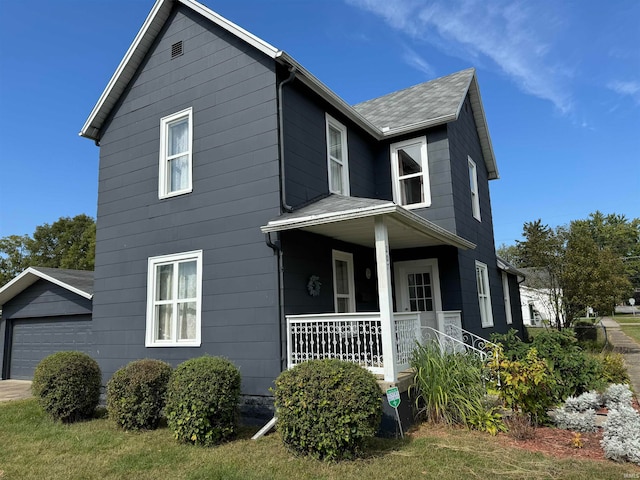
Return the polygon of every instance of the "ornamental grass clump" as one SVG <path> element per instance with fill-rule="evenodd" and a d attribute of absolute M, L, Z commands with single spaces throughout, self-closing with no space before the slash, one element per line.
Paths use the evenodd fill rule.
<path fill-rule="evenodd" d="M 32 391 L 41 406 L 51 417 L 64 423 L 69 423 L 90 418 L 92 417 L 99 402 L 101 382 L 101 372 L 97 362 L 85 353 L 74 351 L 64 351 L 52 354 L 42 360 L 35 369 L 32 385 Z"/>
<path fill-rule="evenodd" d="M 483 378 L 484 368 L 482 360 L 475 355 L 455 352 L 442 351 L 436 342 L 429 342 L 417 346 L 413 353 L 411 364 L 415 372 L 413 384 L 410 389 L 410 393 L 414 398 L 414 404 L 417 417 L 434 423 L 457 424 L 493 434 L 506 429 L 502 419 L 502 415 L 495 406 L 486 401 L 486 391 Z"/>
<path fill-rule="evenodd" d="M 172 373 L 167 389 L 166 415 L 169 428 L 173 430 L 175 438 L 182 442 L 205 446 L 211 446 L 230 439 L 234 436 L 237 430 L 237 415 L 241 383 L 240 371 L 229 361 L 219 357 L 203 356 L 181 363 Z"/>
<path fill-rule="evenodd" d="M 117 371 L 109 381 L 107 385 L 107 407 L 109 415 L 117 424 L 126 430 L 154 429 L 158 426 L 165 403 L 167 386 L 172 370 L 171 366 L 167 363 L 159 360 L 149 359 L 144 359 L 132 362 Z"/>
<path fill-rule="evenodd" d="M 355 458 L 363 451 L 366 440 L 374 436 L 379 427 L 382 414 L 381 391 L 373 374 L 356 364 L 333 359 L 307 361 L 297 365 L 291 369 L 281 373 L 275 382 L 274 396 L 278 419 L 278 429 L 287 448 L 296 453 L 330 461 Z"/>

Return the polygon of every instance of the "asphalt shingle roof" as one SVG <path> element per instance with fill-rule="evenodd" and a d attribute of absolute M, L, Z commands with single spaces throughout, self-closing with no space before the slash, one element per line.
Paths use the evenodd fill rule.
<path fill-rule="evenodd" d="M 34 269 L 50 277 L 54 278 L 63 283 L 89 294 L 93 294 L 94 275 L 94 271 L 85 271 L 81 270 L 65 269 L 42 267 L 31 267 Z"/>
<path fill-rule="evenodd" d="M 471 68 L 462 71 L 367 101 L 354 105 L 354 109 L 372 123 L 382 129 L 386 127 L 393 129 L 399 128 L 418 123 L 433 121 L 439 118 L 456 115 L 465 97 L 472 79 L 475 73 L 475 69 Z"/>

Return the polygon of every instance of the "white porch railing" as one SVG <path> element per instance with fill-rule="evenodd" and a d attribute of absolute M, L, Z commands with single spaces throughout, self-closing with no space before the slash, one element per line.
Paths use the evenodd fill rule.
<path fill-rule="evenodd" d="M 311 359 L 335 358 L 356 363 L 377 374 L 384 374 L 384 364 L 382 346 L 382 330 L 379 312 L 365 313 L 295 315 L 287 316 L 287 338 L 288 368 Z M 409 368 L 411 355 L 416 342 L 420 337 L 420 312 L 394 313 L 394 319 L 397 353 L 395 360 L 399 371 Z"/>

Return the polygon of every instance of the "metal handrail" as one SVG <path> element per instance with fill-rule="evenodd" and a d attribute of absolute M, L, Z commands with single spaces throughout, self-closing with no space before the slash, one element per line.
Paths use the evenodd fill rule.
<path fill-rule="evenodd" d="M 480 357 L 484 362 L 488 356 L 487 352 L 477 348 L 443 332 L 428 326 L 423 326 L 421 330 L 428 330 L 434 333 L 440 347 L 441 351 L 446 351 L 447 347 L 450 346 L 445 343 L 448 342 L 454 345 L 454 347 L 459 347 L 463 348 L 465 352 L 470 351 Z M 424 340 L 424 333 L 423 338 Z"/>
<path fill-rule="evenodd" d="M 493 356 L 493 352 L 497 350 L 497 345 L 494 343 L 453 324 L 448 324 L 444 327 L 448 334 L 453 337 L 452 333 L 454 332 L 462 338 L 462 342 L 474 349 L 482 351 L 490 358 Z"/>

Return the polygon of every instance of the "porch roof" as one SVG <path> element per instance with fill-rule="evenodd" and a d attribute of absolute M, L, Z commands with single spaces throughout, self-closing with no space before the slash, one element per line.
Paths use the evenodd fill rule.
<path fill-rule="evenodd" d="M 449 245 L 463 249 L 473 249 L 476 245 L 400 206 L 391 201 L 356 197 L 348 197 L 332 194 L 289 213 L 285 213 L 261 227 L 261 232 L 266 233 L 299 229 L 347 242 L 373 248 L 375 244 L 374 225 L 374 217 L 385 216 L 390 248 L 397 249 L 443 245 Z"/>

